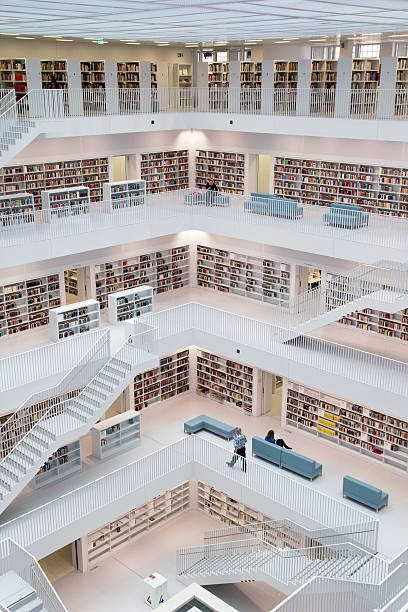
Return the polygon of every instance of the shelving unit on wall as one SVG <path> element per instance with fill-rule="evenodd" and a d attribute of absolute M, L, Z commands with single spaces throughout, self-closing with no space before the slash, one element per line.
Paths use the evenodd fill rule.
<path fill-rule="evenodd" d="M 93 456 L 101 460 L 114 454 L 123 453 L 137 446 L 140 442 L 141 437 L 140 416 L 135 410 L 130 410 L 102 421 L 93 426 L 91 430 L 92 448 L 92 452 Z"/>
<path fill-rule="evenodd" d="M 156 63 L 151 63 L 151 88 L 157 88 L 158 84 L 157 77 L 158 67 Z"/>
<path fill-rule="evenodd" d="M 193 77 L 193 72 L 191 64 L 174 64 L 174 82 L 176 87 L 183 88 L 188 87 L 186 88 L 192 87 Z"/>
<path fill-rule="evenodd" d="M 214 62 L 208 65 L 208 84 L 210 88 L 223 87 L 228 87 L 229 81 L 229 63 L 225 62 Z"/>
<path fill-rule="evenodd" d="M 22 192 L 27 192 L 33 195 L 36 210 L 41 208 L 41 192 L 48 189 L 60 187 L 70 187 L 84 185 L 90 189 L 90 198 L 92 202 L 101 200 L 103 184 L 109 180 L 108 165 L 108 158 L 99 158 L 53 162 L 46 162 L 39 164 L 26 164 L 18 166 L 6 166 L 0 169 L 0 195 L 7 195 Z"/>
<path fill-rule="evenodd" d="M 117 62 L 118 88 L 127 88 L 132 89 L 139 88 L 139 62 L 135 61 L 130 61 L 126 62 Z"/>
<path fill-rule="evenodd" d="M 122 291 L 111 293 L 108 298 L 109 322 L 114 325 L 121 322 L 146 314 L 153 311 L 153 291 L 152 287 L 146 286 L 140 286 L 137 288 L 129 289 Z"/>
<path fill-rule="evenodd" d="M 396 86 L 397 91 L 406 91 L 408 88 L 408 57 L 398 57 L 397 63 L 397 67 Z"/>
<path fill-rule="evenodd" d="M 260 88 L 262 79 L 262 63 L 259 62 L 243 61 L 240 64 L 240 80 L 241 88 Z"/>
<path fill-rule="evenodd" d="M 288 381 L 287 394 L 283 396 L 283 400 L 286 404 L 285 408 L 287 424 L 317 435 L 325 439 L 381 461 L 385 464 L 407 471 L 408 467 L 408 422 L 373 410 L 369 407 L 356 404 L 344 399 L 333 396 L 312 388 L 302 386 L 292 381 Z"/>
<path fill-rule="evenodd" d="M 62 306 L 50 310 L 49 317 L 50 317 L 51 335 L 53 341 L 57 341 L 64 338 L 93 330 L 100 327 L 100 306 L 98 301 L 94 300 L 87 300 L 82 302 L 78 302 L 73 305 Z"/>
<path fill-rule="evenodd" d="M 355 327 L 359 329 L 384 335 L 404 341 L 408 341 L 408 308 L 396 313 L 388 313 L 370 309 L 363 309 L 365 310 L 355 312 L 342 318 L 340 322 L 347 325 Z"/>
<path fill-rule="evenodd" d="M 118 209 L 131 207 L 144 204 L 146 195 L 146 181 L 128 180 L 130 181 L 121 181 L 104 183 L 103 188 L 103 199 L 105 203 L 105 208 L 106 212 Z"/>
<path fill-rule="evenodd" d="M 19 193 L 12 196 L 0 196 L 0 221 L 3 226 L 14 225 L 17 223 L 27 223 L 34 222 L 35 218 L 34 213 L 35 210 L 33 194 L 25 193 Z"/>
<path fill-rule="evenodd" d="M 102 308 L 106 308 L 108 304 L 108 294 L 144 285 L 152 286 L 154 294 L 162 293 L 189 285 L 189 246 L 185 245 L 164 250 L 135 256 L 106 263 L 95 264 L 96 299 L 100 302 Z"/>
<path fill-rule="evenodd" d="M 311 89 L 335 89 L 337 77 L 337 60 L 312 60 L 311 73 Z"/>
<path fill-rule="evenodd" d="M 161 358 L 159 367 L 150 370 L 137 375 L 134 379 L 133 385 L 129 385 L 130 399 L 130 404 L 134 409 L 138 411 L 148 407 L 154 403 L 164 401 L 186 392 L 190 390 L 189 373 L 189 349 Z"/>
<path fill-rule="evenodd" d="M 376 58 L 369 59 L 353 59 L 352 65 L 351 88 L 354 89 L 377 89 L 379 85 L 380 65 L 380 59 Z"/>
<path fill-rule="evenodd" d="M 298 61 L 282 61 L 278 60 L 280 61 L 275 61 L 274 68 L 274 89 L 297 89 L 298 71 Z"/>
<path fill-rule="evenodd" d="M 156 193 L 184 189 L 189 186 L 188 167 L 188 150 L 179 150 L 177 151 L 169 151 L 153 153 L 143 153 L 141 156 L 141 178 L 146 180 L 146 189 L 147 193 Z"/>
<path fill-rule="evenodd" d="M 49 324 L 49 309 L 60 305 L 61 301 L 60 296 L 59 274 L 55 274 L 0 286 L 0 336 L 10 335 Z"/>
<path fill-rule="evenodd" d="M 50 218 L 57 217 L 73 216 L 87 214 L 90 212 L 90 195 L 89 188 L 81 185 L 69 188 L 48 190 L 41 193 L 42 203 L 42 209 L 49 211 Z"/>
<path fill-rule="evenodd" d="M 26 63 L 25 59 L 14 59 L 10 58 L 8 59 L 0 59 L 0 87 L 5 88 L 15 88 L 16 96 L 17 102 L 27 91 L 27 82 Z"/>
<path fill-rule="evenodd" d="M 105 88 L 105 65 L 104 61 L 81 61 L 80 65 L 81 73 L 81 85 L 83 89 L 90 88 Z"/>
<path fill-rule="evenodd" d="M 76 269 L 71 270 L 65 270 L 64 275 L 65 293 L 71 295 L 78 296 L 78 288 L 79 290 L 78 281 L 78 274 Z"/>
<path fill-rule="evenodd" d="M 290 264 L 233 252 L 202 245 L 197 245 L 197 282 L 199 286 L 222 292 L 234 294 L 285 307 L 289 306 L 290 294 Z"/>
<path fill-rule="evenodd" d="M 187 481 L 155 497 L 151 500 L 121 516 L 113 522 L 109 523 L 90 533 L 85 537 L 87 541 L 87 556 L 84 571 L 98 563 L 111 554 L 119 547 L 129 543 L 137 536 L 145 533 L 155 526 L 188 509 L 190 502 L 190 485 Z"/>
<path fill-rule="evenodd" d="M 274 193 L 308 204 L 317 204 L 321 206 L 328 206 L 333 202 L 362 206 L 367 212 L 397 216 L 408 217 L 408 169 L 404 168 L 387 167 L 336 161 L 323 161 L 276 157 L 274 168 Z"/>
<path fill-rule="evenodd" d="M 201 150 L 197 150 L 196 155 L 196 187 L 200 188 L 204 188 L 209 178 L 213 178 L 221 192 L 230 193 L 244 194 L 245 155 L 241 153 L 236 153 Z"/>
<path fill-rule="evenodd" d="M 68 81 L 67 60 L 41 60 L 41 74 L 42 88 L 46 89 L 50 88 L 51 78 L 53 74 L 57 80 L 58 89 L 67 89 L 68 85 Z"/>
<path fill-rule="evenodd" d="M 251 367 L 199 349 L 197 352 L 197 383 L 196 392 L 201 395 L 222 403 L 230 403 L 240 408 L 245 412 L 251 414 L 253 411 L 253 404 L 255 399 L 254 390 L 256 371 Z"/>
<path fill-rule="evenodd" d="M 49 457 L 34 478 L 34 487 L 39 488 L 59 481 L 68 477 L 77 472 L 81 471 L 81 458 L 80 439 L 61 447 Z"/>

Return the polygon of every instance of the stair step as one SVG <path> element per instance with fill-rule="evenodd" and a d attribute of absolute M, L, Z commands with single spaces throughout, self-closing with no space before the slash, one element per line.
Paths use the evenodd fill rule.
<path fill-rule="evenodd" d="M 14 145 L 15 143 L 15 138 L 3 136 L 1 136 L 0 139 L 0 143 L 3 144 L 10 145 Z"/>
<path fill-rule="evenodd" d="M 6 478 L 8 477 L 6 476 L 4 474 L 0 476 L 0 484 L 3 489 L 8 492 L 10 492 L 12 489 L 12 482 Z"/>
<path fill-rule="evenodd" d="M 122 380 L 125 378 L 128 373 L 127 371 L 124 371 L 109 364 L 105 367 L 104 371 L 113 376 Z"/>
<path fill-rule="evenodd" d="M 105 380 L 109 382 L 110 383 L 114 384 L 115 387 L 119 385 L 121 381 L 115 377 L 105 372 L 105 370 L 104 370 L 98 374 L 98 379 L 102 378 L 103 382 Z"/>
<path fill-rule="evenodd" d="M 70 409 L 69 407 L 65 409 L 65 412 L 75 418 L 83 422 L 83 423 L 87 423 L 88 422 L 88 418 L 85 415 L 78 412 L 75 412 L 71 407 Z"/>
<path fill-rule="evenodd" d="M 89 388 L 93 388 L 95 386 L 98 388 L 108 392 L 110 394 L 113 390 L 114 387 L 103 382 L 98 380 L 94 380 L 90 386 Z"/>
<path fill-rule="evenodd" d="M 94 389 L 90 386 L 89 387 L 90 391 L 85 390 L 78 396 L 81 400 L 85 400 L 85 402 L 93 405 L 98 408 L 99 407 L 101 402 L 99 402 L 94 398 L 96 397 L 101 398 L 99 399 L 103 401 L 107 399 L 107 394 L 101 392 Z"/>
<path fill-rule="evenodd" d="M 132 367 L 131 365 L 116 358 L 117 357 L 112 357 L 110 361 L 108 363 L 116 366 L 121 369 L 128 371 L 128 372 L 131 371 Z"/>
<path fill-rule="evenodd" d="M 46 440 L 36 433 L 36 429 L 33 429 L 35 430 L 29 432 L 29 438 L 30 442 L 33 441 L 39 446 L 44 448 L 45 449 L 49 447 L 49 440 Z"/>
<path fill-rule="evenodd" d="M 41 600 L 37 597 L 35 597 L 35 598 L 24 604 L 19 606 L 18 608 L 14 607 L 10 608 L 11 611 L 20 612 L 41 612 L 41 611 L 45 612 L 42 600 Z"/>
<path fill-rule="evenodd" d="M 34 447 L 34 443 L 29 443 L 26 441 L 21 441 L 19 445 L 24 449 L 30 452 L 38 457 L 41 457 L 42 453 L 35 445 Z"/>
<path fill-rule="evenodd" d="M 20 473 L 20 475 L 16 472 L 13 471 L 12 468 L 1 465 L 0 468 L 0 474 L 2 474 L 13 480 L 15 482 L 19 482 L 21 475 Z"/>
<path fill-rule="evenodd" d="M 91 416 L 94 414 L 94 409 L 90 407 L 86 404 L 78 399 L 76 399 L 70 404 L 70 408 L 75 409 L 73 410 L 78 409 L 78 410 Z"/>
<path fill-rule="evenodd" d="M 19 460 L 23 461 L 31 466 L 37 463 L 38 457 L 36 454 L 32 453 L 27 449 L 23 448 L 17 448 L 12 451 L 13 457 L 16 456 Z"/>
<path fill-rule="evenodd" d="M 20 457 L 15 456 L 14 452 L 12 458 L 10 455 L 6 457 L 5 461 L 6 461 L 11 464 L 14 468 L 24 474 L 26 474 L 28 469 L 34 465 L 34 463 L 30 461 L 29 460 L 28 456 L 26 461 L 24 460 Z"/>
<path fill-rule="evenodd" d="M 53 432 L 48 430 L 47 428 L 42 425 L 37 425 L 36 428 L 38 431 L 39 432 L 51 441 L 55 441 L 56 440 L 56 436 Z"/>

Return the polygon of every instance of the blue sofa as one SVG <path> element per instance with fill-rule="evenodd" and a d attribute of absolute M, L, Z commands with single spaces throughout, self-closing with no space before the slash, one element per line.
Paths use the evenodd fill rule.
<path fill-rule="evenodd" d="M 228 207 L 230 202 L 229 196 L 212 191 L 206 191 L 202 192 L 192 193 L 184 195 L 184 205 L 198 205 L 219 206 Z"/>
<path fill-rule="evenodd" d="M 339 204 L 333 203 L 335 204 L 331 204 L 329 212 L 324 214 L 323 219 L 324 223 L 331 226 L 349 229 L 356 229 L 368 225 L 369 221 L 369 213 L 365 212 L 362 207 L 353 205 Z"/>
<path fill-rule="evenodd" d="M 270 216 L 292 219 L 301 219 L 303 216 L 303 208 L 299 206 L 296 201 L 289 200 L 272 194 L 265 194 L 256 192 L 252 192 L 249 201 L 244 201 L 244 211 L 254 213 L 264 214 Z"/>
<path fill-rule="evenodd" d="M 252 454 L 267 460 L 281 467 L 308 478 L 312 480 L 316 477 L 322 474 L 322 465 L 311 459 L 287 449 L 281 447 L 256 436 L 252 438 Z"/>
<path fill-rule="evenodd" d="M 184 432 L 189 434 L 198 432 L 203 429 L 229 440 L 233 438 L 235 433 L 235 426 L 231 426 L 209 416 L 203 414 L 198 416 L 197 416 L 184 423 Z"/>
<path fill-rule="evenodd" d="M 388 494 L 377 488 L 362 481 L 356 479 L 350 476 L 344 476 L 343 481 L 343 496 L 359 502 L 377 511 L 383 507 L 388 505 Z"/>

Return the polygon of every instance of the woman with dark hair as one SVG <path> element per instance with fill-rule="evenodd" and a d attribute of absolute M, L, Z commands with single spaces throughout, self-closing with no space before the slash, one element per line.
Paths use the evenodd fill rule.
<path fill-rule="evenodd" d="M 266 436 L 265 435 L 265 440 L 271 443 L 277 444 L 278 446 L 291 450 L 291 447 L 290 447 L 286 444 L 282 438 L 275 439 L 275 434 L 273 430 L 269 430 Z"/>

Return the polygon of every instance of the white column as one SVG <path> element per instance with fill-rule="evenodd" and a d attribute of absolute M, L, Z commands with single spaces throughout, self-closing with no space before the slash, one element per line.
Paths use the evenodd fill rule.
<path fill-rule="evenodd" d="M 396 87 L 398 57 L 382 57 L 381 60 L 380 85 L 378 92 L 377 115 L 377 119 L 391 119 L 394 115 L 394 111 Z"/>
<path fill-rule="evenodd" d="M 68 85 L 68 95 L 69 111 L 72 116 L 78 116 L 83 115 L 84 111 L 83 106 L 83 102 L 81 86 L 81 78 L 80 61 L 71 59 L 67 61 Z"/>
<path fill-rule="evenodd" d="M 87 534 L 79 539 L 72 543 L 72 560 L 75 567 L 78 565 L 78 570 L 84 573 L 88 571 L 88 541 Z"/>
<path fill-rule="evenodd" d="M 299 277 L 300 267 L 294 264 L 290 264 L 290 277 L 289 294 L 291 299 L 300 293 L 300 286 L 301 286 Z"/>
<path fill-rule="evenodd" d="M 263 60 L 262 65 L 262 78 L 261 101 L 261 112 L 266 115 L 272 108 L 273 93 L 274 85 L 274 60 Z"/>
<path fill-rule="evenodd" d="M 87 290 L 88 298 L 91 299 L 96 299 L 96 285 L 95 268 L 95 264 L 90 264 L 87 269 Z"/>
<path fill-rule="evenodd" d="M 105 77 L 106 99 L 106 110 L 108 114 L 119 114 L 119 96 L 118 87 L 117 66 L 117 62 L 112 60 L 105 60 Z"/>
<path fill-rule="evenodd" d="M 198 93 L 197 97 L 198 109 L 196 109 L 200 112 L 204 112 L 208 111 L 209 99 L 211 92 L 211 88 L 209 88 L 208 77 L 208 63 L 204 62 L 199 62 L 197 65 L 197 70 L 196 74 L 197 82 Z"/>
<path fill-rule="evenodd" d="M 140 106 L 140 110 L 147 113 L 151 111 L 151 98 L 150 94 L 151 86 L 151 63 L 148 61 L 141 61 L 139 64 L 139 84 L 141 97 Z"/>
<path fill-rule="evenodd" d="M 262 403 L 264 400 L 263 396 L 264 390 L 263 386 L 262 375 L 263 371 L 257 368 L 254 368 L 253 373 L 253 378 L 252 401 L 252 416 L 258 417 L 262 415 Z"/>
<path fill-rule="evenodd" d="M 64 271 L 60 271 L 59 274 L 59 287 L 60 293 L 61 305 L 66 305 L 65 285 L 65 282 Z"/>
<path fill-rule="evenodd" d="M 348 118 L 350 113 L 351 92 L 352 58 L 342 58 L 338 60 L 335 106 L 335 117 Z"/>
<path fill-rule="evenodd" d="M 197 348 L 194 346 L 190 346 L 189 349 L 189 385 L 191 393 L 195 393 L 197 385 Z"/>
<path fill-rule="evenodd" d="M 281 426 L 283 429 L 286 425 L 286 405 L 288 386 L 288 380 L 285 376 L 282 379 L 282 395 L 281 416 Z"/>
<path fill-rule="evenodd" d="M 234 113 L 239 112 L 240 108 L 240 61 L 235 60 L 229 62 L 229 81 L 228 104 L 228 108 L 229 112 Z"/>
<path fill-rule="evenodd" d="M 300 59 L 298 62 L 298 80 L 297 87 L 296 110 L 296 114 L 302 116 L 308 116 L 310 111 L 310 94 L 311 72 L 311 59 Z"/>
<path fill-rule="evenodd" d="M 36 58 L 26 58 L 27 91 L 36 90 L 30 96 L 29 105 L 30 103 L 30 111 L 34 117 L 44 117 L 45 108 L 43 95 L 37 92 L 42 89 L 41 68 L 40 59 Z"/>

